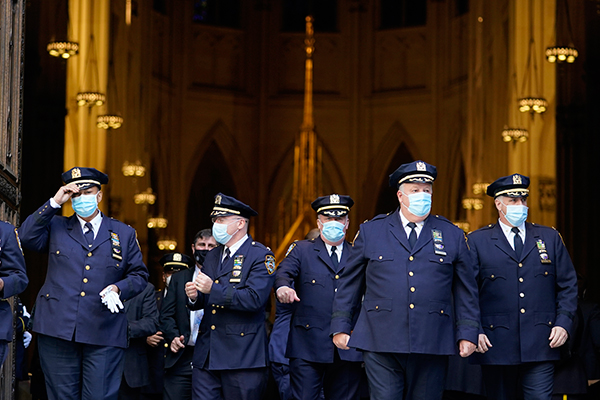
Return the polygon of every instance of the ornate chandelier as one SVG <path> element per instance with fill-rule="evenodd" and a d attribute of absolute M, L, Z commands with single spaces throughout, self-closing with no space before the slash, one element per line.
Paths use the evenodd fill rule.
<path fill-rule="evenodd" d="M 65 41 L 52 41 L 47 44 L 47 50 L 50 55 L 54 57 L 59 57 L 65 59 L 67 59 L 78 54 L 79 44 L 75 42 Z"/>

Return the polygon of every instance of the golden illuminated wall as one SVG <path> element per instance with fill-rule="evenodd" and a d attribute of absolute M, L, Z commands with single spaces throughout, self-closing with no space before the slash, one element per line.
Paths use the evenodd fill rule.
<path fill-rule="evenodd" d="M 402 151 L 438 166 L 439 176 L 435 185 L 434 212 L 466 221 L 473 230 L 498 218 L 490 198 L 472 193 L 472 185 L 516 172 L 532 176 L 531 216 L 537 223 L 555 223 L 554 192 L 555 179 L 554 66 L 546 63 L 542 52 L 553 40 L 555 1 L 473 0 L 467 13 L 457 15 L 454 2 L 429 1 L 426 26 L 378 30 L 379 1 L 367 2 L 357 9 L 355 2 L 340 0 L 338 4 L 338 32 L 315 32 L 314 77 L 314 118 L 322 149 L 324 193 L 350 194 L 356 201 L 351 217 L 352 235 L 360 222 L 375 215 L 380 194 L 394 160 Z M 292 197 L 294 142 L 303 117 L 304 63 L 304 33 L 281 32 L 281 2 L 272 2 L 270 7 L 256 7 L 253 1 L 241 1 L 242 29 L 223 28 L 192 23 L 191 8 L 169 3 L 166 13 L 156 12 L 150 2 L 138 2 L 129 25 L 126 20 L 126 9 L 120 2 L 111 4 L 111 28 L 110 57 L 114 62 L 125 122 L 121 129 L 107 134 L 87 129 L 86 110 L 69 110 L 66 152 L 83 156 L 89 147 L 76 147 L 91 139 L 82 132 L 94 132 L 96 154 L 88 159 L 105 164 L 111 176 L 110 195 L 113 215 L 134 225 L 141 232 L 143 249 L 151 246 L 144 226 L 147 216 L 164 214 L 170 225 L 160 234 L 177 239 L 179 251 L 186 251 L 190 240 L 185 235 L 191 189 L 198 186 L 211 199 L 217 186 L 194 179 L 203 159 L 223 160 L 215 168 L 227 169 L 238 195 L 260 212 L 252 226 L 257 238 L 269 244 L 278 245 L 281 204 Z M 531 95 L 544 96 L 550 104 L 545 115 L 520 114 L 516 102 L 518 98 Z M 527 127 L 531 138 L 525 143 L 503 143 L 501 133 L 505 125 Z M 119 174 L 125 160 L 141 160 L 149 174 L 135 181 Z M 131 200 L 134 194 L 151 186 L 157 197 L 156 206 L 139 207 Z M 465 196 L 482 200 L 483 210 L 463 210 L 461 201 Z M 107 65 L 99 70 L 106 87 Z M 529 52 L 531 42 L 535 59 L 535 68 Z M 69 87 L 69 105 L 76 89 Z M 100 44 L 108 34 L 98 33 Z M 109 151 L 101 151 L 106 141 Z M 207 214 L 207 209 L 191 210 Z"/>

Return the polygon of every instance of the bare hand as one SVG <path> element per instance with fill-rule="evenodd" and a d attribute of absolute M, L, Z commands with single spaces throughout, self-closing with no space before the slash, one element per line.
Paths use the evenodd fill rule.
<path fill-rule="evenodd" d="M 210 294 L 213 283 L 213 280 L 205 274 L 204 273 L 200 271 L 194 281 L 195 286 L 197 290 L 204 294 Z"/>
<path fill-rule="evenodd" d="M 186 347 L 185 346 L 183 343 L 184 339 L 184 336 L 182 335 L 179 337 L 175 337 L 171 343 L 171 344 L 170 348 L 173 353 L 177 353 L 180 350 Z"/>
<path fill-rule="evenodd" d="M 460 340 L 459 343 L 459 353 L 461 357 L 465 358 L 469 356 L 476 350 L 477 346 L 473 343 L 469 341 L 465 340 Z"/>
<path fill-rule="evenodd" d="M 344 350 L 348 350 L 350 349 L 347 345 L 349 341 L 350 337 L 350 335 L 343 333 L 338 333 L 333 336 L 333 342 L 337 348 Z"/>
<path fill-rule="evenodd" d="M 187 296 L 191 301 L 195 301 L 197 299 L 198 293 L 194 282 L 190 281 L 192 282 L 187 282 L 185 285 L 185 291 Z"/>
<path fill-rule="evenodd" d="M 300 299 L 298 298 L 295 290 L 285 286 L 277 289 L 276 294 L 278 299 L 280 303 L 292 303 L 295 301 L 300 301 Z"/>
<path fill-rule="evenodd" d="M 72 194 L 79 193 L 79 190 L 76 184 L 71 183 L 71 184 L 66 185 L 61 187 L 57 192 L 54 197 L 54 201 L 58 204 L 61 205 L 71 198 Z"/>
<path fill-rule="evenodd" d="M 164 339 L 160 330 L 153 335 L 147 337 L 146 340 L 147 344 L 152 347 L 157 347 Z"/>
<path fill-rule="evenodd" d="M 554 326 L 556 327 L 552 328 L 551 334 L 549 338 L 550 342 L 550 347 L 552 348 L 556 348 L 561 346 L 565 343 L 568 338 L 568 334 L 566 330 L 563 328 L 559 326 Z"/>
<path fill-rule="evenodd" d="M 478 345 L 476 351 L 476 352 L 483 353 L 488 352 L 489 348 L 493 347 L 490 341 L 487 336 L 487 335 L 483 334 L 479 334 L 478 341 Z"/>

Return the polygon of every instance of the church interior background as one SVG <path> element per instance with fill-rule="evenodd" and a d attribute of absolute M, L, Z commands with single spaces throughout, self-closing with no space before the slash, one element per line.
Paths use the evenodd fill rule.
<path fill-rule="evenodd" d="M 260 214 L 251 223 L 251 234 L 282 256 L 292 239 L 301 239 L 317 218 L 307 209 L 309 197 L 333 193 L 348 194 L 355 200 L 348 236 L 351 240 L 362 221 L 397 208 L 396 192 L 387 186 L 387 176 L 402 163 L 422 159 L 438 167 L 432 208 L 469 232 L 498 219 L 492 199 L 484 195 L 485 184 L 515 171 L 532 177 L 529 221 L 558 227 L 579 272 L 589 278 L 591 298 L 600 301 L 595 228 L 600 225 L 594 209 L 598 113 L 600 85 L 600 0 L 152 0 L 31 0 L 26 3 L 23 126 L 22 136 L 21 221 L 55 193 L 61 184 L 60 173 L 74 166 L 96 167 L 110 176 L 101 210 L 135 227 L 154 285 L 162 286 L 158 259 L 168 251 L 188 252 L 195 231 L 212 226 L 209 215 L 216 192 L 232 195 L 252 206 Z M 29 308 L 45 278 L 45 256 L 26 252 L 30 284 L 22 299 Z M 575 62 L 549 62 L 545 54 L 548 47 L 577 48 Z M 77 42 L 79 51 L 68 58 L 50 56 L 49 42 Z M 522 98 L 532 100 L 537 109 L 520 111 Z M 306 15 L 314 16 L 314 35 L 307 31 Z M 99 121 L 108 124 L 108 129 L 98 128 Z"/>

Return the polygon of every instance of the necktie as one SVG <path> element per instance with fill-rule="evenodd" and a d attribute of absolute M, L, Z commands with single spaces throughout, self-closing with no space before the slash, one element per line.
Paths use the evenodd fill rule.
<path fill-rule="evenodd" d="M 85 228 L 86 226 L 87 230 L 84 234 L 85 237 L 87 241 L 89 247 L 91 247 L 93 243 L 94 237 L 94 232 L 92 226 L 90 222 L 86 222 L 88 223 L 85 223 Z"/>
<path fill-rule="evenodd" d="M 229 248 L 225 248 L 225 256 L 222 261 L 222 265 L 223 265 L 229 260 L 230 256 L 230 250 Z"/>
<path fill-rule="evenodd" d="M 518 258 L 520 258 L 522 253 L 523 247 L 523 242 L 521 238 L 519 229 L 516 227 L 514 227 L 510 230 L 515 233 L 514 240 L 514 246 L 515 252 Z"/>
<path fill-rule="evenodd" d="M 339 264 L 338 257 L 336 251 L 336 246 L 332 246 L 331 251 L 331 260 L 334 267 L 337 268 Z"/>
<path fill-rule="evenodd" d="M 417 240 L 416 227 L 416 223 L 412 222 L 410 222 L 407 224 L 411 229 L 411 231 L 408 240 L 409 238 L 409 243 L 411 247 L 411 249 L 414 248 L 415 245 Z"/>

